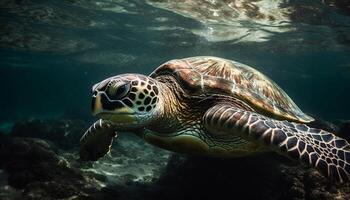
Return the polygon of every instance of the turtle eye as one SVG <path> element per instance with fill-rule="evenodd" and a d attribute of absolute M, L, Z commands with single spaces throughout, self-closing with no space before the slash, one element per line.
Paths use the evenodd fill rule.
<path fill-rule="evenodd" d="M 116 90 L 114 95 L 113 95 L 110 97 L 114 100 L 118 100 L 124 98 L 129 93 L 130 89 L 130 85 L 129 83 L 125 83 L 125 84 L 120 85 Z"/>

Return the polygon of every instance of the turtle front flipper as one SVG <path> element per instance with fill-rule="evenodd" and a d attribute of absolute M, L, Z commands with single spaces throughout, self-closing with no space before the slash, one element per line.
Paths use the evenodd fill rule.
<path fill-rule="evenodd" d="M 242 110 L 238 108 L 227 105 L 216 105 L 208 110 L 203 117 L 204 125 L 209 132 L 214 136 L 219 137 L 225 137 L 225 135 L 237 135 L 249 141 L 255 141 L 267 146 L 276 151 L 293 159 L 299 160 L 304 163 L 316 168 L 333 180 L 341 182 L 350 181 L 350 146 L 347 141 L 323 130 L 308 127 L 307 125 L 292 122 L 275 120 L 270 118 L 253 112 Z"/>
<path fill-rule="evenodd" d="M 116 133 L 114 128 L 111 123 L 108 122 L 101 119 L 97 121 L 92 125 L 90 127 L 84 134 L 80 140 L 80 159 L 86 161 L 95 161 L 102 157 L 107 153 L 109 152 L 113 141 L 113 138 L 116 137 Z"/>

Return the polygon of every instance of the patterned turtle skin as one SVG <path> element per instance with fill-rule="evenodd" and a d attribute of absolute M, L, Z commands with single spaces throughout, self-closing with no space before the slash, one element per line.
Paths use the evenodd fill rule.
<path fill-rule="evenodd" d="M 92 113 L 100 119 L 91 126 L 81 139 L 80 156 L 82 160 L 96 160 L 106 154 L 110 150 L 113 138 L 117 131 L 133 132 L 146 141 L 159 147 L 176 152 L 229 158 L 246 156 L 268 151 L 274 151 L 305 164 L 316 168 L 331 179 L 340 182 L 348 181 L 350 177 L 350 146 L 347 141 L 326 131 L 309 127 L 307 123 L 314 119 L 304 113 L 300 109 L 280 87 L 267 77 L 253 68 L 237 62 L 221 58 L 203 56 L 172 60 L 161 65 L 148 76 L 137 74 L 124 74 L 115 76 L 100 82 L 93 86 L 92 107 Z"/>

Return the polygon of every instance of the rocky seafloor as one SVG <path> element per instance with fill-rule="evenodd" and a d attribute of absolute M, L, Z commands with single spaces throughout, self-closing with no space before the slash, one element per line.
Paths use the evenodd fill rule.
<path fill-rule="evenodd" d="M 0 199 L 6 200 L 19 199 L 114 199 L 260 199 L 275 200 L 280 199 L 303 200 L 350 199 L 350 183 L 336 184 L 329 181 L 315 170 L 302 166 L 276 154 L 272 153 L 257 156 L 233 159 L 221 159 L 182 155 L 173 153 L 148 145 L 135 136 L 126 133 L 120 134 L 114 143 L 111 153 L 103 158 L 96 162 L 85 162 L 79 161 L 78 150 L 80 136 L 88 126 L 85 122 L 78 120 L 26 120 L 15 124 L 10 133 L 0 135 Z M 322 126 L 337 130 L 344 138 L 349 131 L 349 122 L 338 127 L 329 123 L 315 124 L 315 126 Z"/>

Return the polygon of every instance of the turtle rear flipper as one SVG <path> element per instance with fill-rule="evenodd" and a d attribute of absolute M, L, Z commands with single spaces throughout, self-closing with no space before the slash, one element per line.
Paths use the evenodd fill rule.
<path fill-rule="evenodd" d="M 350 181 L 350 144 L 345 140 L 338 137 L 333 134 L 320 129 L 311 128 L 306 125 L 292 122 L 275 120 L 270 118 L 253 112 L 242 110 L 238 108 L 227 105 L 216 105 L 208 110 L 204 116 L 204 124 L 207 130 L 215 136 L 220 136 L 232 134 L 238 135 L 250 141 L 255 141 L 272 148 L 274 150 L 293 159 L 300 160 L 300 161 L 318 169 L 325 175 L 334 180 L 341 182 Z"/>
<path fill-rule="evenodd" d="M 80 140 L 80 159 L 84 161 L 95 161 L 102 157 L 107 153 L 109 152 L 113 141 L 113 138 L 116 137 L 116 133 L 112 125 L 108 122 L 102 120 L 98 120 L 86 131 Z"/>

